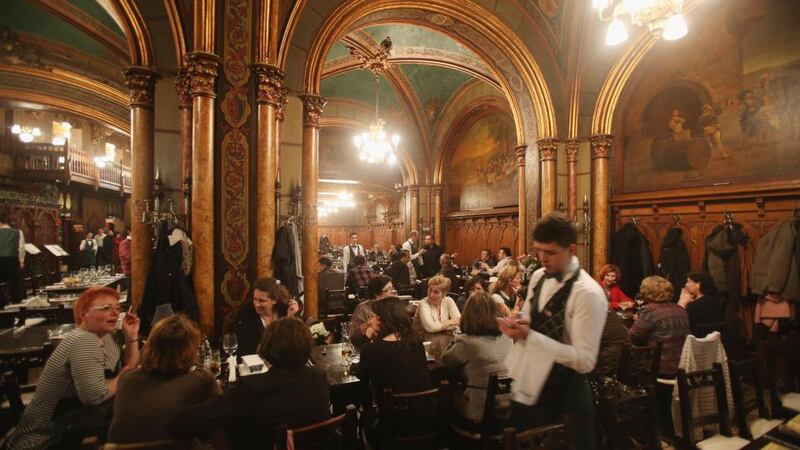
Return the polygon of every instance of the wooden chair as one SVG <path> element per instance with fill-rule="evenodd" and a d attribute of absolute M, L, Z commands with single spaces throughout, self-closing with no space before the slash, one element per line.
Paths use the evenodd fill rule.
<path fill-rule="evenodd" d="M 565 417 L 562 423 L 542 426 L 520 432 L 513 428 L 506 428 L 504 432 L 504 450 L 552 450 L 561 449 L 574 450 L 575 446 L 573 436 L 573 432 L 580 432 L 580 430 L 572 430 L 571 418 Z"/>
<path fill-rule="evenodd" d="M 326 291 L 324 303 L 321 309 L 322 313 L 319 317 L 330 317 L 336 315 L 343 315 L 347 313 L 347 301 L 348 299 L 346 289 L 328 289 Z"/>
<path fill-rule="evenodd" d="M 32 283 L 33 291 L 34 293 L 40 289 L 43 289 L 47 284 L 45 279 L 45 275 L 39 274 L 32 277 Z"/>
<path fill-rule="evenodd" d="M 379 407 L 380 435 L 381 449 L 410 449 L 421 450 L 426 448 L 433 449 L 440 448 L 445 435 L 444 425 L 447 420 L 446 413 L 449 400 L 449 383 L 443 381 L 438 388 L 412 393 L 394 393 L 389 390 L 384 391 Z"/>
<path fill-rule="evenodd" d="M 2 376 L 2 381 L 0 385 L 0 389 L 2 389 L 2 397 L 5 397 L 7 404 L 5 402 L 0 405 L 0 435 L 4 434 L 17 424 L 24 410 L 24 403 L 22 399 L 22 391 L 19 385 L 18 379 L 13 371 L 6 371 Z"/>
<path fill-rule="evenodd" d="M 644 435 L 642 440 L 651 448 L 660 448 L 660 436 L 656 384 L 660 362 L 661 343 L 649 346 L 635 346 L 629 345 L 624 348 L 618 367 L 617 378 L 623 389 L 605 389 L 600 398 L 600 420 L 605 430 L 609 447 L 615 449 L 623 448 L 636 423 Z"/>
<path fill-rule="evenodd" d="M 480 449 L 487 450 L 492 447 L 492 444 L 499 442 L 503 439 L 505 426 L 507 422 L 508 414 L 502 414 L 502 407 L 498 408 L 497 396 L 510 394 L 512 380 L 509 378 L 499 378 L 496 374 L 489 377 L 487 388 L 471 386 L 465 386 L 474 389 L 486 389 L 486 400 L 484 404 L 483 420 L 474 427 L 478 432 L 468 429 L 456 423 L 451 418 L 450 427 L 456 437 L 474 443 L 478 443 Z M 509 407 L 505 407 L 505 412 L 510 412 Z"/>
<path fill-rule="evenodd" d="M 291 429 L 284 424 L 276 428 L 275 446 L 276 450 L 287 450 L 291 448 L 298 450 L 356 450 L 358 441 L 357 424 L 357 411 L 355 406 L 351 404 L 346 406 L 346 413 L 315 424 L 299 428 Z M 293 445 L 289 447 L 288 436 L 291 432 Z"/>
<path fill-rule="evenodd" d="M 750 441 L 737 437 L 732 437 L 729 421 L 726 391 L 721 364 L 714 362 L 713 369 L 703 370 L 688 373 L 683 369 L 678 369 L 677 376 L 677 385 L 679 392 L 682 430 L 684 447 L 688 449 L 695 448 L 725 448 L 738 449 L 747 445 Z M 692 405 L 691 392 L 704 388 L 709 388 L 713 389 L 717 412 L 695 416 Z M 706 425 L 717 425 L 719 433 L 695 443 L 694 432 L 697 427 Z"/>
<path fill-rule="evenodd" d="M 800 412 L 800 353 L 798 349 L 800 345 L 800 335 L 794 334 L 782 338 L 778 341 L 772 342 L 765 342 L 761 345 L 766 358 L 767 374 L 767 383 L 770 399 L 771 413 L 770 418 L 787 418 Z"/>
<path fill-rule="evenodd" d="M 778 420 L 768 420 L 769 414 L 765 400 L 761 378 L 755 356 L 739 361 L 728 360 L 730 380 L 735 409 L 735 416 L 741 437 L 751 440 L 760 436 L 782 422 Z M 747 418 L 751 411 L 758 411 L 758 418 L 752 423 L 748 423 Z M 751 398 L 745 398 L 745 385 L 750 385 L 754 392 Z"/>
<path fill-rule="evenodd" d="M 13 303 L 11 286 L 9 282 L 2 282 L 0 285 L 0 307 L 8 304 Z"/>

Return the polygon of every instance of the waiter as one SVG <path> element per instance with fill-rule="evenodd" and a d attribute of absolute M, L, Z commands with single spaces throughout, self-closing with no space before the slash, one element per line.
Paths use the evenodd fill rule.
<path fill-rule="evenodd" d="M 24 236 L 22 231 L 11 227 L 8 213 L 0 211 L 0 283 L 9 283 L 10 289 L 11 299 L 2 299 L 14 303 L 23 299 L 22 280 L 21 270 L 24 268 L 25 248 Z"/>
<path fill-rule="evenodd" d="M 510 376 L 515 380 L 512 390 L 512 423 L 517 429 L 528 429 L 542 425 L 560 422 L 563 415 L 571 415 L 574 419 L 576 449 L 593 449 L 597 447 L 594 429 L 595 417 L 590 389 L 585 377 L 595 366 L 607 311 L 607 302 L 602 289 L 592 277 L 582 269 L 576 256 L 577 230 L 568 217 L 559 212 L 544 217 L 537 225 L 533 233 L 534 246 L 543 267 L 533 274 L 525 304 L 518 319 L 498 319 L 502 332 L 516 341 L 506 361 Z"/>
<path fill-rule="evenodd" d="M 343 249 L 343 263 L 346 269 L 345 273 L 348 273 L 353 266 L 353 260 L 355 256 L 360 255 L 365 256 L 364 248 L 358 242 L 358 234 L 355 232 L 351 232 L 349 236 L 350 242 L 348 246 Z"/>
<path fill-rule="evenodd" d="M 422 267 L 424 265 L 423 256 L 428 250 L 418 248 L 418 233 L 416 230 L 412 230 L 409 235 L 409 239 L 402 244 L 402 249 L 408 251 L 410 255 L 409 270 L 423 278 L 423 274 Z M 411 278 L 417 278 L 416 276 Z"/>

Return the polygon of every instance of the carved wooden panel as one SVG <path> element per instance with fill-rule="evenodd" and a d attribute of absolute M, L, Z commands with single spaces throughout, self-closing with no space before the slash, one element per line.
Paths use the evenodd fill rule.
<path fill-rule="evenodd" d="M 444 219 L 446 242 L 445 248 L 447 252 L 460 254 L 457 260 L 458 264 L 470 264 L 480 255 L 480 251 L 484 248 L 488 248 L 494 253 L 501 247 L 516 248 L 518 236 L 518 216 L 515 209 L 503 211 L 468 215 L 452 215 Z"/>

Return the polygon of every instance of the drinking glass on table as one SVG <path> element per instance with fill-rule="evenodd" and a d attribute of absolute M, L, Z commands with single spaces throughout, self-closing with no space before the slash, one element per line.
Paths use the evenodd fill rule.
<path fill-rule="evenodd" d="M 638 308 L 641 308 L 643 306 L 644 302 L 644 298 L 642 294 L 641 293 L 637 293 L 635 296 L 635 303 L 637 304 Z"/>
<path fill-rule="evenodd" d="M 206 356 L 204 362 L 204 366 L 210 371 L 214 374 L 215 378 L 220 376 L 221 372 L 221 361 L 220 354 L 219 350 L 211 350 Z"/>
<path fill-rule="evenodd" d="M 350 342 L 349 329 L 349 322 L 345 322 L 340 324 L 341 328 L 342 343 L 348 343 Z"/>
<path fill-rule="evenodd" d="M 222 343 L 224 351 L 228 357 L 235 356 L 238 348 L 238 341 L 236 333 L 228 333 L 223 336 L 223 343 Z"/>
<path fill-rule="evenodd" d="M 341 352 L 343 360 L 343 366 L 346 372 L 349 372 L 355 355 L 355 351 L 351 343 L 347 342 L 342 342 Z"/>

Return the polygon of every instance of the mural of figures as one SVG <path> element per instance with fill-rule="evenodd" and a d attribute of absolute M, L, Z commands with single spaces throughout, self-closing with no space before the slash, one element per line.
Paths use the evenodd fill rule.
<path fill-rule="evenodd" d="M 800 11 L 795 0 L 767 0 L 759 1 L 731 0 L 724 2 L 706 2 L 698 7 L 695 20 L 705 26 L 695 28 L 685 39 L 669 43 L 659 43 L 646 57 L 637 75 L 629 82 L 620 105 L 615 130 L 621 136 L 623 164 L 619 167 L 615 190 L 627 193 L 686 187 L 726 184 L 750 185 L 766 182 L 797 179 L 800 172 L 800 78 L 800 36 L 795 32 L 800 26 Z"/>
<path fill-rule="evenodd" d="M 477 120 L 458 133 L 460 137 L 456 140 L 450 165 L 446 170 L 445 175 L 448 210 L 453 211 L 474 210 L 516 205 L 518 200 L 516 159 L 514 151 L 515 136 L 513 119 L 505 112 L 495 111 Z"/>

